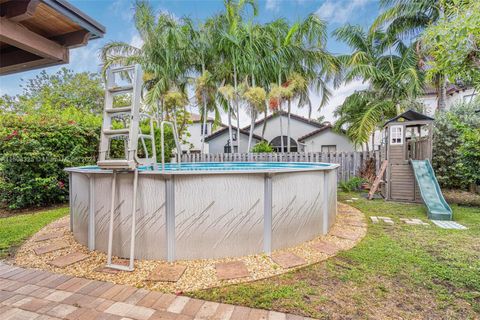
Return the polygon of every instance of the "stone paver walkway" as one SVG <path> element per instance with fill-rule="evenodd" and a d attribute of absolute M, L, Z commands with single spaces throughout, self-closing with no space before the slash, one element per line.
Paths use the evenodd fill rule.
<path fill-rule="evenodd" d="M 301 320 L 312 319 L 289 314 L 211 302 L 136 288 L 131 286 L 121 285 L 57 274 L 45 271 L 15 267 L 0 262 L 0 319 L 5 320 L 55 320 L 59 319 L 78 320 L 131 320 L 187 320 L 192 319 L 239 320 L 256 320 Z"/>

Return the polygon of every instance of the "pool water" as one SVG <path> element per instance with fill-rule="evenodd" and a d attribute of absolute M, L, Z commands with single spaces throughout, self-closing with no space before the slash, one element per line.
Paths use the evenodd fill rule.
<path fill-rule="evenodd" d="M 186 171 L 257 171 L 263 171 L 290 170 L 306 170 L 326 168 L 333 166 L 327 163 L 292 162 L 197 162 L 195 163 L 165 163 L 165 171 L 171 172 Z M 87 166 L 78 168 L 78 169 L 89 170 L 102 170 L 97 166 Z M 141 171 L 154 171 L 153 167 L 149 166 L 143 166 L 138 168 Z M 158 165 L 158 171 L 162 171 L 162 166 L 160 162 Z"/>

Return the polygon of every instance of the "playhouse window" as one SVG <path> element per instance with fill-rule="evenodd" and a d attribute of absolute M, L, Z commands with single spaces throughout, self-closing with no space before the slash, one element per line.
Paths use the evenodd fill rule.
<path fill-rule="evenodd" d="M 394 145 L 395 144 L 399 144 L 399 145 L 403 144 L 403 126 L 392 126 L 390 129 L 390 144 Z"/>

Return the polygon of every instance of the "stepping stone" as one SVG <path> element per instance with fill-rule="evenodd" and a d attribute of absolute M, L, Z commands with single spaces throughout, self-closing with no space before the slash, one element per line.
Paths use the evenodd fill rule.
<path fill-rule="evenodd" d="M 330 234 L 336 237 L 349 240 L 354 241 L 358 240 L 360 238 L 360 234 L 356 233 L 349 232 L 345 231 L 334 231 Z"/>
<path fill-rule="evenodd" d="M 88 258 L 88 255 L 79 252 L 76 252 L 63 256 L 57 258 L 48 263 L 49 264 L 56 267 L 63 268 Z"/>
<path fill-rule="evenodd" d="M 50 233 L 38 235 L 33 238 L 33 241 L 38 242 L 53 239 L 59 238 L 63 236 L 65 234 L 62 232 L 52 232 Z"/>
<path fill-rule="evenodd" d="M 302 258 L 292 253 L 286 252 L 282 253 L 279 253 L 272 255 L 271 259 L 283 268 L 286 269 L 303 265 L 307 262 Z"/>
<path fill-rule="evenodd" d="M 248 277 L 249 273 L 247 269 L 245 264 L 241 261 L 233 261 L 235 262 L 218 263 L 215 265 L 217 276 L 219 280 L 227 280 Z"/>
<path fill-rule="evenodd" d="M 186 266 L 180 265 L 160 265 L 155 269 L 151 272 L 147 279 L 149 281 L 154 281 L 173 282 L 177 282 L 181 277 L 185 271 L 186 270 Z"/>
<path fill-rule="evenodd" d="M 339 248 L 333 244 L 329 243 L 325 241 L 319 241 L 317 242 L 312 244 L 311 247 L 316 250 L 322 253 L 328 254 L 329 255 L 333 255 L 340 251 L 340 248 Z"/>
<path fill-rule="evenodd" d="M 446 229 L 451 229 L 464 230 L 468 229 L 468 228 L 454 221 L 435 220 L 431 220 L 434 224 L 441 228 Z"/>
<path fill-rule="evenodd" d="M 68 244 L 67 244 L 63 242 L 61 243 L 56 243 L 49 245 L 41 247 L 35 248 L 34 251 L 37 254 L 35 255 L 40 255 L 51 252 L 66 248 L 68 247 Z"/>
<path fill-rule="evenodd" d="M 418 219 L 414 219 L 400 218 L 400 220 L 405 222 L 406 224 L 411 225 L 422 225 L 429 226 L 429 224 L 422 221 L 423 220 Z"/>
<path fill-rule="evenodd" d="M 94 272 L 98 272 L 110 274 L 116 274 L 124 271 L 120 270 L 108 267 L 105 265 L 104 265 L 94 269 Z M 125 266 L 128 266 L 129 264 L 129 260 L 125 259 L 118 259 L 120 260 L 113 261 L 113 264 Z"/>
<path fill-rule="evenodd" d="M 379 223 L 377 222 L 381 221 L 388 224 L 393 225 L 394 223 L 394 222 L 391 217 L 376 216 L 372 216 L 370 217 L 373 223 Z"/>

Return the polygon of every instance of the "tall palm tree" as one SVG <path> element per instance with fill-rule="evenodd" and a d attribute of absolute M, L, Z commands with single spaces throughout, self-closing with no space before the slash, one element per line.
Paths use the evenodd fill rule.
<path fill-rule="evenodd" d="M 451 0 L 381 0 L 381 6 L 386 10 L 378 16 L 372 25 L 371 30 L 379 30 L 384 28 L 386 33 L 390 38 L 411 39 L 416 39 L 416 51 L 420 59 L 419 64 L 423 66 L 428 59 L 422 49 L 422 45 L 419 37 L 422 31 L 431 24 L 435 24 L 444 14 L 444 6 Z M 434 85 L 437 91 L 438 100 L 437 104 L 438 110 L 443 111 L 446 109 L 446 92 L 447 80 L 445 75 L 441 74 L 437 74 L 434 78 Z"/>
<path fill-rule="evenodd" d="M 397 49 L 394 53 L 389 48 L 391 39 L 383 32 L 377 31 L 366 32 L 359 26 L 346 25 L 334 31 L 336 37 L 350 46 L 353 51 L 350 55 L 343 55 L 339 57 L 344 67 L 343 76 L 345 83 L 357 79 L 361 79 L 369 84 L 369 88 L 362 92 L 357 92 L 348 97 L 337 113 L 346 114 L 340 110 L 350 110 L 353 105 L 358 105 L 356 115 L 347 132 L 351 139 L 358 144 L 367 142 L 369 137 L 375 130 L 378 124 L 385 120 L 385 115 L 400 114 L 407 100 L 409 104 L 422 90 L 424 77 L 422 72 L 417 67 L 418 59 L 414 48 L 405 46 L 401 41 L 396 40 Z"/>
<path fill-rule="evenodd" d="M 142 48 L 137 48 L 125 42 L 109 42 L 102 49 L 101 55 L 104 71 L 111 66 L 118 65 L 129 65 L 135 63 L 141 64 L 145 73 L 146 102 L 152 109 L 156 109 L 157 118 L 172 117 L 175 126 L 175 130 L 178 134 L 176 111 L 175 108 L 179 108 L 185 113 L 185 104 L 178 104 L 173 110 L 171 105 L 167 109 L 164 104 L 166 97 L 170 99 L 181 94 L 186 100 L 186 91 L 190 62 L 188 35 L 185 28 L 185 20 L 178 20 L 168 14 L 163 13 L 157 16 L 150 4 L 146 1 L 136 1 L 134 20 L 136 28 L 143 42 Z"/>
<path fill-rule="evenodd" d="M 309 89 L 322 96 L 321 102 L 318 108 L 320 108 L 328 102 L 330 92 L 327 86 L 326 82 L 340 72 L 340 68 L 338 60 L 325 49 L 326 41 L 326 23 L 316 15 L 312 14 L 305 19 L 294 24 L 290 27 L 282 21 L 276 21 L 271 24 L 271 33 L 274 45 L 274 54 L 271 62 L 278 75 L 278 86 L 285 85 L 282 80 L 283 77 L 287 83 L 290 76 L 299 75 L 306 80 L 305 85 L 294 89 L 294 95 L 298 103 L 297 107 L 301 107 L 307 105 L 309 109 L 309 118 L 311 118 L 312 106 L 309 96 Z M 291 105 L 292 99 L 287 99 L 287 151 L 290 152 L 290 125 Z M 283 98 L 280 97 L 279 109 L 281 110 Z"/>
<path fill-rule="evenodd" d="M 224 0 L 225 11 L 225 15 L 219 19 L 224 19 L 224 29 L 222 29 L 217 40 L 219 51 L 225 59 L 230 61 L 233 73 L 232 82 L 226 84 L 232 84 L 234 88 L 234 98 L 233 102 L 237 120 L 237 147 L 240 151 L 240 107 L 239 103 L 240 97 L 240 93 L 238 88 L 240 76 L 239 67 L 242 63 L 243 58 L 242 53 L 243 49 L 241 45 L 244 35 L 242 22 L 244 17 L 246 8 L 249 7 L 253 10 L 253 15 L 256 16 L 258 11 L 257 5 L 254 0 Z M 229 142 L 233 145 L 233 141 Z"/>

